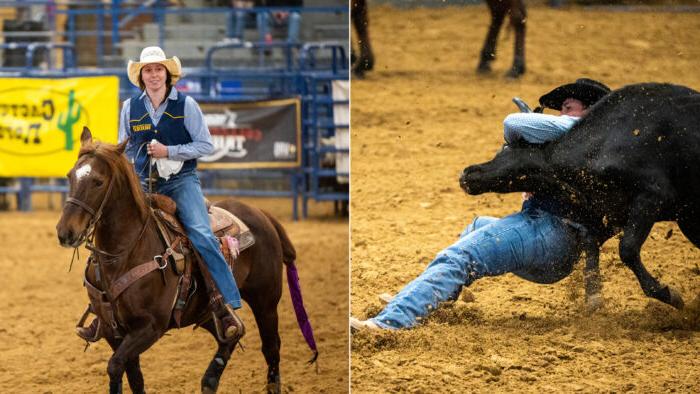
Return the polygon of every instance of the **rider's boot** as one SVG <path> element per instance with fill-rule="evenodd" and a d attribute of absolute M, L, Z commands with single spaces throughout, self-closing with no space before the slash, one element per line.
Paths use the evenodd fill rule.
<path fill-rule="evenodd" d="M 90 325 L 86 327 L 76 327 L 76 334 L 82 339 L 88 342 L 97 342 L 101 338 L 101 334 L 99 318 L 94 318 Z"/>
<path fill-rule="evenodd" d="M 245 334 L 245 328 L 244 324 L 242 320 L 237 314 L 231 305 L 227 304 L 224 304 L 223 309 L 224 313 L 221 319 L 223 325 L 224 331 L 224 336 L 227 341 L 240 340 Z"/>
<path fill-rule="evenodd" d="M 216 289 L 210 289 L 210 311 L 211 309 L 217 336 L 221 342 L 232 342 L 240 340 L 245 334 L 245 327 L 242 320 L 235 311 L 232 306 L 224 303 L 222 298 Z"/>

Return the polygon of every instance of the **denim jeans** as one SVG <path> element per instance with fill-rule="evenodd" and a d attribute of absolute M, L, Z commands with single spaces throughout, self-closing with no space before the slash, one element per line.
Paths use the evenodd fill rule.
<path fill-rule="evenodd" d="M 172 198 L 177 205 L 176 214 L 183 226 L 192 244 L 202 257 L 225 303 L 229 304 L 235 309 L 241 308 L 241 297 L 233 275 L 219 248 L 219 242 L 212 232 L 201 186 L 200 181 L 195 171 L 190 171 L 171 176 L 167 181 L 160 177 L 154 187 L 154 191 Z M 147 185 L 145 185 L 144 190 L 147 190 Z"/>
<path fill-rule="evenodd" d="M 443 301 L 456 299 L 464 286 L 468 286 L 480 277 L 501 275 L 509 272 L 536 283 L 554 283 L 569 275 L 579 255 L 576 231 L 557 217 L 539 209 L 525 207 L 522 211 L 500 219 L 491 217 L 477 217 L 466 229 L 455 243 L 440 252 L 420 276 L 405 286 L 383 310 L 371 320 L 381 327 L 390 329 L 411 327 L 417 324 L 417 319 L 426 316 Z"/>

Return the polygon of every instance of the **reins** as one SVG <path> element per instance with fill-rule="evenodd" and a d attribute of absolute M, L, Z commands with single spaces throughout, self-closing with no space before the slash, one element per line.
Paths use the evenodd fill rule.
<path fill-rule="evenodd" d="M 134 245 L 144 234 L 150 221 L 152 213 L 148 214 L 142 228 L 132 244 L 121 252 L 115 254 L 101 250 L 94 243 L 94 239 L 96 226 L 101 218 L 103 210 L 107 201 L 111 194 L 114 183 L 114 176 L 111 177 L 107 190 L 98 209 L 96 211 L 85 202 L 73 197 L 66 198 L 66 203 L 74 204 L 87 212 L 92 216 L 86 228 L 81 234 L 78 239 L 78 244 L 85 242 L 87 249 L 101 255 L 109 258 L 104 263 L 108 263 L 122 256 L 132 250 Z M 76 253 L 74 253 L 69 270 L 70 271 L 77 252 L 79 257 L 78 247 L 76 247 Z"/>

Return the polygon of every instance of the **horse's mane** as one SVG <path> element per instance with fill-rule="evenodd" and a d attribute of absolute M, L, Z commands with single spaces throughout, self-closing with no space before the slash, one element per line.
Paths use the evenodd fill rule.
<path fill-rule="evenodd" d="M 142 218 L 145 218 L 148 213 L 148 207 L 146 203 L 145 195 L 141 187 L 140 182 L 126 156 L 120 151 L 118 146 L 97 141 L 81 145 L 79 156 L 88 155 L 92 155 L 104 161 L 109 167 L 114 178 L 115 186 L 121 188 L 127 187 L 130 191 L 134 199 L 134 202 Z"/>

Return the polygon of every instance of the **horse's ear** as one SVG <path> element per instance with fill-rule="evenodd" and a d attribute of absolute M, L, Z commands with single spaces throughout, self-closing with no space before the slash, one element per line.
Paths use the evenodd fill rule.
<path fill-rule="evenodd" d="M 92 142 L 92 137 L 91 132 L 87 126 L 84 126 L 80 139 L 81 139 L 81 144 L 84 145 Z"/>
<path fill-rule="evenodd" d="M 125 151 L 130 138 L 127 138 L 122 142 L 117 145 L 117 150 L 120 155 L 123 154 L 124 154 Z"/>

